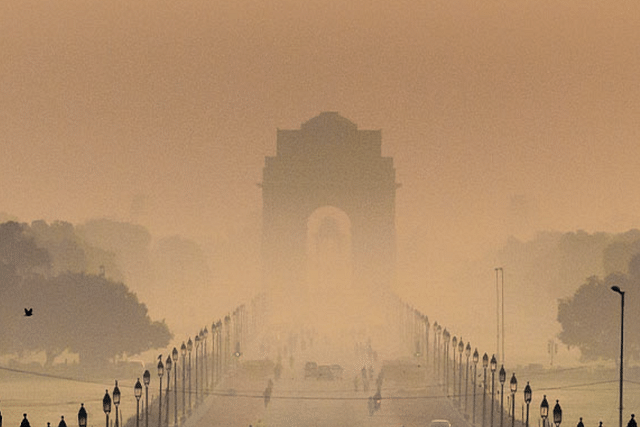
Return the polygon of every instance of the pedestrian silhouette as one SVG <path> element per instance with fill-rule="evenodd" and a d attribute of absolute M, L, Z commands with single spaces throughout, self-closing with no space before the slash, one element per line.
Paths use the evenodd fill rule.
<path fill-rule="evenodd" d="M 67 427 L 67 425 L 65 421 L 64 420 L 64 416 L 61 416 L 61 420 L 59 424 L 58 423 L 58 427 Z"/>
<path fill-rule="evenodd" d="M 637 427 L 637 423 L 634 418 L 636 416 L 633 414 L 631 414 L 631 418 L 628 423 L 627 426 L 628 427 Z"/>
<path fill-rule="evenodd" d="M 584 427 L 584 425 L 582 419 L 584 418 L 580 417 L 579 424 L 578 422 L 577 427 Z"/>
<path fill-rule="evenodd" d="M 24 308 L 24 312 L 25 312 L 24 316 L 28 316 L 26 317 L 32 316 L 33 312 L 33 310 L 31 307 L 30 309 Z"/>
<path fill-rule="evenodd" d="M 24 412 L 23 417 L 24 417 L 21 423 L 20 427 L 30 427 L 30 424 L 28 420 L 27 419 L 27 414 L 25 413 Z"/>

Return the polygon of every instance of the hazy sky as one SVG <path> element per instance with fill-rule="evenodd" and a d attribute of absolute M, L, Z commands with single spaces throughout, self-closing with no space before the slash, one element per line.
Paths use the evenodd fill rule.
<path fill-rule="evenodd" d="M 640 124 L 640 3 L 634 0 L 348 0 L 2 0 L 0 10 L 0 208 L 26 222 L 35 219 L 79 221 L 104 216 L 121 220 L 137 219 L 157 235 L 178 233 L 200 237 L 231 233 L 261 210 L 260 182 L 265 156 L 275 155 L 276 128 L 293 129 L 322 111 L 337 111 L 364 129 L 382 129 L 384 154 L 394 158 L 398 182 L 397 221 L 401 251 L 411 247 L 422 254 L 414 257 L 426 270 L 448 262 L 449 256 L 466 257 L 503 241 L 511 232 L 524 237 L 537 229 L 618 231 L 640 226 Z"/>

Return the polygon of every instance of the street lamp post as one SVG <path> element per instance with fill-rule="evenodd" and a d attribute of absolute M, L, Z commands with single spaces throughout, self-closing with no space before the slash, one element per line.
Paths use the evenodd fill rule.
<path fill-rule="evenodd" d="M 109 415 L 111 411 L 111 399 L 109 395 L 108 390 L 106 390 L 105 395 L 103 398 L 103 410 L 106 416 L 106 427 L 109 427 Z"/>
<path fill-rule="evenodd" d="M 559 404 L 559 400 L 556 400 L 556 404 L 554 407 L 553 411 L 554 423 L 556 427 L 559 427 L 562 421 L 562 410 Z"/>
<path fill-rule="evenodd" d="M 620 334 L 620 353 L 619 384 L 619 427 L 622 427 L 623 419 L 623 377 L 623 365 L 624 323 L 624 296 L 625 292 L 621 290 L 618 286 L 612 286 L 611 289 L 615 292 L 621 294 L 621 311 Z"/>
<path fill-rule="evenodd" d="M 465 385 L 465 413 L 469 414 L 468 413 L 468 390 L 469 368 L 469 360 L 471 353 L 471 347 L 469 342 L 467 342 L 467 345 L 465 349 L 466 361 Z"/>
<path fill-rule="evenodd" d="M 517 390 L 517 380 L 515 374 L 513 372 L 510 382 L 511 399 L 512 403 L 512 427 L 515 427 L 515 394 Z"/>
<path fill-rule="evenodd" d="M 448 361 L 448 347 L 450 339 L 450 334 L 445 327 L 442 333 L 443 345 L 443 367 L 444 379 L 445 391 L 448 395 L 449 378 Z"/>
<path fill-rule="evenodd" d="M 177 412 L 178 414 L 177 395 L 177 367 L 178 351 L 176 347 L 174 347 L 172 351 L 172 356 L 174 371 L 174 425 L 178 426 L 177 425 L 178 423 L 178 419 Z"/>
<path fill-rule="evenodd" d="M 167 427 L 169 424 L 169 414 L 170 392 L 170 374 L 172 367 L 172 362 L 171 355 L 168 355 L 166 360 L 165 363 L 165 368 L 167 372 L 166 398 L 167 402 L 166 403 L 166 417 L 165 417 Z"/>
<path fill-rule="evenodd" d="M 503 365 L 501 365 L 501 368 L 499 372 L 499 381 L 501 385 L 501 390 L 500 411 L 500 427 L 503 427 L 504 411 L 503 411 L 504 389 L 504 385 L 506 378 L 506 372 Z"/>
<path fill-rule="evenodd" d="M 483 379 L 483 415 L 482 426 L 485 427 L 486 417 L 486 400 L 487 378 L 487 369 L 489 362 L 488 356 L 487 353 L 484 353 L 482 361 L 483 365 L 484 374 Z"/>
<path fill-rule="evenodd" d="M 121 394 L 119 389 L 117 379 L 115 382 L 115 386 L 112 394 L 113 398 L 113 402 L 115 406 L 115 416 L 116 418 L 115 423 L 115 427 L 119 427 L 119 418 L 118 407 L 120 402 Z"/>
<path fill-rule="evenodd" d="M 149 421 L 149 412 L 148 391 L 148 387 L 150 383 L 150 372 L 146 369 L 143 375 L 143 382 L 145 386 L 145 423 L 146 427 L 148 427 Z"/>
<path fill-rule="evenodd" d="M 142 385 L 140 382 L 139 377 L 134 387 L 134 393 L 137 403 L 136 423 L 136 427 L 139 427 L 140 411 L 139 412 L 140 399 L 142 395 Z"/>
<path fill-rule="evenodd" d="M 492 354 L 492 358 L 490 362 L 490 367 L 492 375 L 491 398 L 491 427 L 494 427 L 494 408 L 495 404 L 494 400 L 495 392 L 495 373 L 497 366 L 497 361 L 494 354 L 493 356 Z"/>
<path fill-rule="evenodd" d="M 83 405 L 83 403 L 81 403 L 81 407 L 78 413 L 78 423 L 79 427 L 86 427 L 87 425 L 87 413 Z"/>
<path fill-rule="evenodd" d="M 161 359 L 161 354 L 159 357 L 159 361 L 157 367 L 158 374 L 159 378 L 159 398 L 158 400 L 159 404 L 159 408 L 158 427 L 161 427 L 162 413 L 162 379 L 164 372 L 164 366 Z"/>
<path fill-rule="evenodd" d="M 546 397 L 546 395 L 543 395 L 543 399 L 540 406 L 540 413 L 542 420 L 542 427 L 546 427 L 546 422 L 548 417 L 549 407 Z"/>
<path fill-rule="evenodd" d="M 205 329 L 203 331 L 203 357 L 204 371 L 203 388 L 204 388 L 203 392 L 204 394 L 204 390 L 208 390 L 209 384 L 208 370 L 207 351 L 206 341 L 208 336 L 208 330 L 206 326 L 205 325 Z"/>
<path fill-rule="evenodd" d="M 191 363 L 191 354 L 193 346 L 193 343 L 190 337 L 187 343 L 187 347 L 189 358 L 189 366 L 188 370 L 189 384 L 189 414 L 191 414 L 192 403 L 191 400 L 192 389 L 191 378 L 191 372 L 192 368 Z"/>
<path fill-rule="evenodd" d="M 200 336 L 196 334 L 195 341 L 195 401 L 197 406 L 199 402 L 198 397 L 198 354 L 200 342 Z"/>
<path fill-rule="evenodd" d="M 476 347 L 474 351 L 473 356 L 474 371 L 473 378 L 473 409 L 472 424 L 475 425 L 476 413 L 476 399 L 477 377 L 477 366 L 479 359 L 479 354 Z"/>
<path fill-rule="evenodd" d="M 452 371 L 453 382 L 452 386 L 453 392 L 452 397 L 455 404 L 456 394 L 456 359 L 457 341 L 457 337 L 454 336 L 452 339 L 453 360 Z"/>
<path fill-rule="evenodd" d="M 462 372 L 462 354 L 464 351 L 464 345 L 462 339 L 460 339 L 458 344 L 459 362 L 459 366 L 458 387 L 458 406 L 461 407 L 462 401 L 462 390 L 461 386 Z"/>
<path fill-rule="evenodd" d="M 526 410 L 526 422 L 525 427 L 529 427 L 529 407 L 532 397 L 532 391 L 528 381 L 526 387 L 525 385 L 524 394 L 524 398 L 526 405 L 527 409 Z"/>
<path fill-rule="evenodd" d="M 182 418 L 186 420 L 186 405 L 185 390 L 186 368 L 186 357 L 187 349 L 184 341 L 181 346 L 180 351 L 182 358 L 182 365 L 183 369 L 182 376 L 182 397 L 183 403 Z"/>

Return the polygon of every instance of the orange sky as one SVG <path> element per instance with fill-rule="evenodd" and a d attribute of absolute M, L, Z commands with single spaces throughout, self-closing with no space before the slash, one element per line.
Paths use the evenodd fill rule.
<path fill-rule="evenodd" d="M 0 3 L 0 208 L 24 221 L 61 219 L 76 223 L 95 216 L 131 220 L 133 200 L 140 201 L 134 217 L 158 235 L 178 233 L 203 239 L 238 228 L 261 210 L 260 180 L 265 156 L 275 155 L 276 128 L 293 129 L 322 111 L 337 111 L 363 129 L 382 129 L 384 155 L 393 156 L 399 183 L 397 217 L 400 251 L 415 247 L 422 272 L 503 242 L 510 233 L 525 237 L 540 229 L 620 231 L 640 226 L 640 147 L 638 143 L 640 108 L 640 5 L 637 1 L 551 0 L 180 0 L 5 0 Z"/>

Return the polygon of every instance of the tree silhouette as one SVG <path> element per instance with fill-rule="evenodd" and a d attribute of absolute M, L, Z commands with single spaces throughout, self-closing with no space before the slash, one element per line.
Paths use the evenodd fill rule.
<path fill-rule="evenodd" d="M 579 287 L 573 296 L 559 300 L 557 319 L 563 328 L 558 336 L 561 341 L 570 347 L 577 347 L 580 351 L 583 360 L 618 360 L 620 348 L 620 296 L 611 290 L 611 286 L 615 285 L 635 296 L 640 277 L 632 272 L 639 272 L 640 257 L 635 256 L 629 264 L 630 274 L 611 274 L 603 280 L 595 276 L 590 277 L 583 285 Z M 625 332 L 625 352 L 631 360 L 640 356 L 640 331 L 634 328 L 626 327 Z M 625 298 L 625 325 L 634 325 L 640 321 L 640 301 L 636 298 Z"/>

